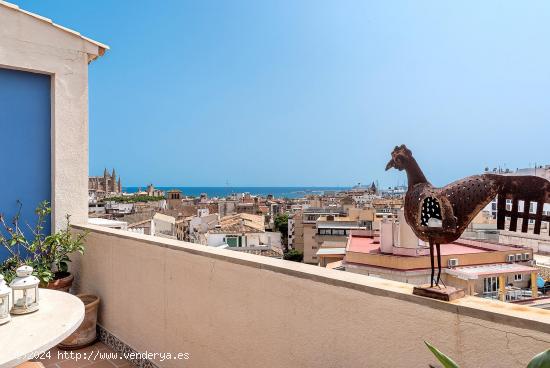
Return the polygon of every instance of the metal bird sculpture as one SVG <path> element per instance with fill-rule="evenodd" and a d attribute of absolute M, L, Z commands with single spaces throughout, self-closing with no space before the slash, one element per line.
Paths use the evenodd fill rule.
<path fill-rule="evenodd" d="M 458 239 L 476 215 L 498 195 L 497 216 L 497 229 L 505 229 L 505 218 L 510 217 L 509 231 L 517 231 L 517 219 L 522 218 L 521 232 L 527 232 L 529 220 L 535 220 L 533 233 L 540 234 L 541 221 L 550 221 L 550 216 L 543 214 L 544 203 L 550 203 L 550 182 L 544 178 L 532 176 L 486 174 L 470 176 L 447 185 L 441 188 L 435 188 L 427 180 L 411 152 L 405 145 L 396 146 L 391 154 L 392 158 L 386 166 L 386 170 L 393 168 L 406 171 L 408 180 L 408 188 L 405 198 L 405 218 L 418 238 L 429 243 L 431 263 L 431 287 L 433 287 L 435 270 L 434 263 L 434 244 L 437 252 L 438 266 L 438 274 L 435 283 L 438 287 L 441 275 L 441 263 L 440 244 L 450 243 Z M 512 200 L 511 210 L 506 209 L 506 199 Z M 531 202 L 536 202 L 536 209 L 534 213 L 530 212 Z M 524 204 L 523 209 L 520 213 L 519 204 L 522 200 Z"/>

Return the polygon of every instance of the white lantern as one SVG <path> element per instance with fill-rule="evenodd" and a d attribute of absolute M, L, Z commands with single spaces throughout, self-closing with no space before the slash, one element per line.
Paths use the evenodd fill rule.
<path fill-rule="evenodd" d="M 12 290 L 7 286 L 4 280 L 4 276 L 0 274 L 0 325 L 9 322 L 11 318 L 10 315 L 10 302 Z"/>
<path fill-rule="evenodd" d="M 9 284 L 12 289 L 12 300 L 13 306 L 11 310 L 11 314 L 26 314 L 37 310 L 39 306 L 39 296 L 38 291 L 39 279 L 32 275 L 33 268 L 29 266 L 21 266 L 16 271 L 17 277 Z"/>

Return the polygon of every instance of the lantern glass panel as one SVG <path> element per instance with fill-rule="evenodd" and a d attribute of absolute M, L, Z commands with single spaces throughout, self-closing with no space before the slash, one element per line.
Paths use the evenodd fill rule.
<path fill-rule="evenodd" d="M 14 306 L 19 307 L 27 307 L 31 305 L 36 302 L 37 298 L 37 288 L 33 287 L 25 289 L 14 289 L 13 292 L 14 297 L 13 300 Z"/>
<path fill-rule="evenodd" d="M 5 316 L 9 313 L 9 294 L 2 297 L 0 297 L 0 318 L 4 317 Z"/>

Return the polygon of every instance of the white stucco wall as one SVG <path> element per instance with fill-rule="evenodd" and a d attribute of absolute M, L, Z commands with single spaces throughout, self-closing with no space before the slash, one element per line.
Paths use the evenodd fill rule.
<path fill-rule="evenodd" d="M 542 233 L 538 235 L 532 233 L 510 232 L 512 231 L 501 230 L 499 234 L 499 242 L 506 244 L 511 244 L 533 249 L 534 252 L 546 253 L 550 252 L 550 238 L 547 233 Z"/>
<path fill-rule="evenodd" d="M 46 74 L 50 75 L 52 80 L 51 93 L 52 108 L 51 127 L 52 150 L 51 154 L 52 192 L 51 197 L 53 213 L 52 218 L 52 228 L 63 227 L 65 214 L 71 214 L 73 222 L 85 222 L 87 218 L 88 192 L 88 61 L 104 52 L 103 48 L 85 39 L 78 34 L 54 26 L 49 20 L 26 13 L 0 0 L 0 68 L 5 68 Z"/>
<path fill-rule="evenodd" d="M 156 213 L 153 218 L 152 229 L 151 235 L 175 235 L 175 218 L 161 214 Z"/>
<path fill-rule="evenodd" d="M 279 247 L 282 245 L 281 240 L 282 236 L 280 232 L 276 231 L 278 232 L 266 232 L 261 235 L 260 240 L 262 243 L 262 245 L 267 245 Z"/>
<path fill-rule="evenodd" d="M 259 246 L 263 237 L 263 233 L 247 233 L 246 236 L 246 246 L 248 247 L 252 247 Z"/>
<path fill-rule="evenodd" d="M 206 232 L 216 224 L 219 222 L 218 214 L 208 214 L 200 217 L 196 216 L 191 219 L 189 223 L 189 233 L 191 234 L 195 231 L 202 233 Z"/>
<path fill-rule="evenodd" d="M 210 246 L 218 246 L 224 244 L 225 234 L 212 233 L 208 233 L 207 236 L 207 245 Z"/>
<path fill-rule="evenodd" d="M 249 247 L 264 246 L 268 246 L 266 245 L 281 247 L 281 232 L 265 232 L 263 233 L 246 233 L 246 242 L 243 246 Z M 227 234 L 209 233 L 207 239 L 207 244 L 210 246 L 217 246 L 226 242 L 224 240 L 227 235 L 237 235 L 235 234 Z"/>

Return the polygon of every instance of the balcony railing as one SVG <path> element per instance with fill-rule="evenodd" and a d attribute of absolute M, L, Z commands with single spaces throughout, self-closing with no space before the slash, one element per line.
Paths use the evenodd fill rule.
<path fill-rule="evenodd" d="M 533 297 L 532 290 L 529 288 L 516 288 L 512 290 L 505 290 L 505 301 L 518 301 L 528 299 L 532 299 Z M 498 300 L 501 292 L 496 291 L 494 292 L 485 292 L 481 295 L 483 298 L 490 299 Z M 537 297 L 543 294 L 539 291 Z"/>

